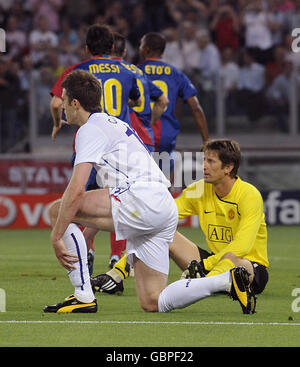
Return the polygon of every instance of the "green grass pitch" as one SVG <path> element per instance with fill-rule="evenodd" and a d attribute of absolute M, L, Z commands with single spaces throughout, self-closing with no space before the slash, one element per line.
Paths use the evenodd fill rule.
<path fill-rule="evenodd" d="M 145 313 L 139 306 L 135 289 L 135 281 L 133 276 L 124 282 L 125 290 L 123 296 L 97 294 L 99 308 L 97 314 L 43 314 L 44 305 L 60 302 L 73 292 L 65 270 L 61 267 L 56 259 L 49 240 L 50 230 L 0 230 L 0 287 L 6 291 L 6 312 L 0 312 L 0 347 L 125 347 L 219 347 L 230 346 L 235 347 L 246 346 L 261 347 L 300 346 L 300 312 L 296 312 L 300 307 L 300 227 L 269 227 L 268 247 L 270 263 L 269 273 L 270 279 L 265 292 L 258 297 L 256 315 L 243 315 L 239 304 L 224 295 L 215 295 L 184 309 L 164 314 L 154 313 Z M 110 247 L 108 233 L 98 234 L 95 242 L 96 252 L 94 274 L 107 271 Z M 179 230 L 192 240 L 203 245 L 203 238 L 199 229 L 185 229 Z M 181 272 L 171 260 L 169 281 L 172 282 L 180 277 Z"/>

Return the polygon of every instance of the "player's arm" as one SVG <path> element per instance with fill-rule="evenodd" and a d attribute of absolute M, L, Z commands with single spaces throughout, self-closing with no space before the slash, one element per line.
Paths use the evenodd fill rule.
<path fill-rule="evenodd" d="M 50 103 L 50 110 L 53 122 L 53 127 L 51 137 L 53 141 L 54 141 L 57 135 L 57 134 L 61 128 L 62 124 L 63 123 L 61 118 L 62 114 L 62 99 L 57 96 L 54 95 L 51 100 Z"/>
<path fill-rule="evenodd" d="M 234 240 L 220 251 L 216 254 L 211 256 L 204 260 L 204 265 L 206 270 L 211 270 L 220 260 L 226 253 L 230 252 L 240 258 L 243 258 L 247 256 L 251 250 L 254 244 L 261 224 L 263 213 L 263 201 L 260 194 L 257 191 L 257 194 L 251 195 L 246 195 L 239 203 L 239 209 L 241 220 L 237 231 L 234 235 Z"/>
<path fill-rule="evenodd" d="M 155 84 L 145 75 L 149 91 L 149 95 L 150 97 L 154 102 L 152 107 L 151 116 L 150 126 L 153 126 L 157 120 L 159 120 L 161 116 L 166 110 L 168 106 L 169 102 L 169 100 L 167 96 L 163 94 L 163 90 L 160 88 Z"/>
<path fill-rule="evenodd" d="M 201 210 L 201 203 L 200 199 L 203 194 L 204 190 L 204 183 L 203 179 L 193 183 L 183 190 L 180 196 L 178 196 L 175 200 L 178 212 L 178 219 L 180 220 L 185 218 L 191 215 L 199 215 L 199 211 Z"/>
<path fill-rule="evenodd" d="M 169 102 L 168 98 L 164 95 L 163 94 L 157 98 L 154 103 L 153 106 L 150 125 L 153 126 L 154 124 L 161 116 L 166 109 L 169 103 Z"/>
<path fill-rule="evenodd" d="M 128 103 L 128 105 L 130 108 L 137 107 L 141 106 L 142 102 L 142 98 L 140 97 L 138 97 L 138 98 L 134 100 L 135 99 L 129 98 Z"/>
<path fill-rule="evenodd" d="M 192 96 L 186 99 L 186 100 L 192 113 L 195 121 L 200 129 L 200 132 L 202 136 L 203 142 L 207 141 L 209 139 L 207 123 L 205 115 L 197 97 L 198 96 Z"/>
<path fill-rule="evenodd" d="M 66 251 L 65 245 L 62 240 L 62 237 L 68 226 L 72 221 L 79 209 L 81 199 L 85 191 L 85 186 L 90 174 L 92 167 L 92 163 L 80 163 L 74 167 L 72 177 L 62 197 L 57 219 L 51 234 L 51 239 L 56 256 L 61 264 L 68 269 L 74 268 L 73 264 L 74 260 Z"/>
<path fill-rule="evenodd" d="M 141 106 L 142 102 L 142 98 L 138 87 L 136 78 L 133 78 L 132 84 L 129 95 L 128 106 L 132 108 L 133 107 L 137 107 Z"/>
<path fill-rule="evenodd" d="M 170 246 L 169 251 L 170 256 L 180 269 L 184 271 L 192 260 L 200 261 L 200 256 L 199 251 L 197 245 L 184 236 L 180 232 L 176 231 L 174 235 L 173 241 Z"/>
<path fill-rule="evenodd" d="M 66 121 L 62 121 L 62 89 L 61 85 L 66 76 L 67 75 L 73 70 L 75 65 L 73 65 L 65 69 L 65 70 L 58 79 L 52 88 L 50 92 L 52 98 L 50 102 L 50 110 L 53 122 L 53 127 L 51 136 L 53 141 L 55 139 L 57 135 L 57 134 L 61 128 L 63 123 Z"/>

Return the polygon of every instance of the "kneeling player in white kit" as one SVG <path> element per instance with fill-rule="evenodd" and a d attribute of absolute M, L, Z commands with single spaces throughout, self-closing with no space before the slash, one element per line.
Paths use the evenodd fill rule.
<path fill-rule="evenodd" d="M 87 246 L 83 235 L 78 225 L 112 232 L 116 232 L 117 239 L 127 239 L 127 247 L 128 261 L 134 268 L 138 298 L 141 306 L 146 311 L 166 312 L 176 308 L 183 308 L 215 292 L 228 291 L 233 283 L 230 271 L 220 275 L 204 278 L 179 280 L 167 286 L 169 267 L 169 248 L 177 226 L 178 216 L 177 208 L 168 188 L 170 184 L 154 161 L 138 136 L 125 122 L 101 112 L 100 102 L 102 93 L 100 83 L 92 74 L 81 70 L 70 72 L 63 83 L 63 106 L 69 124 L 80 126 L 76 139 L 76 156 L 75 165 L 71 179 L 62 197 L 51 205 L 50 216 L 53 229 L 51 235 L 51 239 L 57 259 L 68 271 L 69 278 L 75 289 L 74 294 L 60 303 L 44 307 L 44 312 L 97 312 L 97 303 L 92 290 L 87 262 Z M 90 174 L 91 168 L 95 167 L 105 188 L 86 192 L 84 188 Z"/>

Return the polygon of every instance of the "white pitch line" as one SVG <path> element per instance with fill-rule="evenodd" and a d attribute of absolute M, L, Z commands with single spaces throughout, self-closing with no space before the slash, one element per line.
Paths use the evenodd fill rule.
<path fill-rule="evenodd" d="M 74 320 L 35 320 L 0 320 L 0 324 L 65 324 L 117 324 L 140 325 L 155 325 L 159 324 L 178 325 L 236 325 L 259 326 L 300 326 L 300 323 L 280 322 L 226 322 L 208 321 L 190 322 L 180 321 L 176 322 L 168 321 L 115 321 L 111 320 L 103 321 Z"/>

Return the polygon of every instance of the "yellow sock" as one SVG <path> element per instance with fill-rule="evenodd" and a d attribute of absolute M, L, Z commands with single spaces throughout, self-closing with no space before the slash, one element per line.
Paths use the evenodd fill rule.
<path fill-rule="evenodd" d="M 223 259 L 206 275 L 207 277 L 210 276 L 218 275 L 226 272 L 235 267 L 234 263 L 229 259 Z"/>
<path fill-rule="evenodd" d="M 127 264 L 127 257 L 126 253 L 125 253 L 118 262 L 116 262 L 111 270 L 106 273 L 111 276 L 118 282 L 125 279 L 129 276 L 130 268 L 129 264 Z"/>

